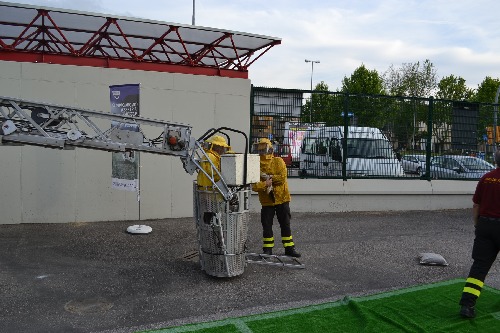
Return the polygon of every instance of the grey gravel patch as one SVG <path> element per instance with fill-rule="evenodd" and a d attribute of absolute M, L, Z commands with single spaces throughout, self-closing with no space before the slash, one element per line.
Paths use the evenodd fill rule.
<path fill-rule="evenodd" d="M 107 311 L 113 307 L 112 303 L 104 299 L 100 298 L 90 298 L 92 299 L 74 300 L 70 301 L 64 305 L 64 309 L 70 313 L 79 314 L 88 314 L 103 313 Z"/>

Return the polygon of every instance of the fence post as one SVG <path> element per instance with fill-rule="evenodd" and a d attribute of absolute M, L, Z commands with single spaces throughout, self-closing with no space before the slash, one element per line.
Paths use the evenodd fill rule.
<path fill-rule="evenodd" d="M 254 86 L 252 83 L 251 87 L 250 98 L 250 119 L 249 130 L 250 128 L 249 143 L 250 143 L 249 147 L 251 147 L 251 145 L 254 141 L 253 132 L 253 119 L 254 113 L 255 93 Z M 252 149 L 249 149 L 249 153 L 250 151 Z"/>
<path fill-rule="evenodd" d="M 343 114 L 344 126 L 344 132 L 342 144 L 343 153 L 342 156 L 342 177 L 343 181 L 347 181 L 347 157 L 348 153 L 347 144 L 348 134 L 349 118 L 348 113 L 349 115 L 349 93 L 345 93 L 344 96 Z"/>
<path fill-rule="evenodd" d="M 426 158 L 425 173 L 422 178 L 426 179 L 429 181 L 431 180 L 430 171 L 430 164 L 432 148 L 433 126 L 433 121 L 434 101 L 434 97 L 430 95 L 429 102 L 428 118 L 427 125 L 427 129 L 426 152 Z"/>

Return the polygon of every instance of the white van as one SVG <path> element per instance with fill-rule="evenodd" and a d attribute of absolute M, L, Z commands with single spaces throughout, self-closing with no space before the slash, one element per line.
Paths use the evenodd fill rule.
<path fill-rule="evenodd" d="M 348 128 L 346 170 L 347 177 L 362 177 L 366 176 L 397 177 L 404 175 L 403 167 L 397 158 L 389 140 L 378 128 L 350 126 Z M 300 155 L 300 175 L 318 177 L 342 177 L 342 143 L 344 131 L 344 126 L 335 126 L 333 127 L 320 127 L 308 132 L 303 139 Z"/>

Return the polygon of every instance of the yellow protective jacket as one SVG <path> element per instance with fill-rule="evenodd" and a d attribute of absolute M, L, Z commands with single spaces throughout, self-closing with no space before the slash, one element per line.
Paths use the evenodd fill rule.
<path fill-rule="evenodd" d="M 287 169 L 285 163 L 281 157 L 275 157 L 272 155 L 262 155 L 260 158 L 260 172 L 272 176 L 272 182 L 275 199 L 274 203 L 266 190 L 265 179 L 261 179 L 261 181 L 256 183 L 252 186 L 252 190 L 258 193 L 260 202 L 262 206 L 270 206 L 282 204 L 291 200 L 291 198 L 288 187 L 287 178 Z"/>
<path fill-rule="evenodd" d="M 212 188 L 212 183 L 208 177 L 199 169 L 197 179 L 197 186 L 203 187 Z M 208 174 L 213 176 L 216 183 L 220 178 L 217 173 L 213 170 L 212 166 L 206 159 L 206 157 L 204 157 L 200 164 L 203 170 L 205 170 Z M 220 155 L 216 152 L 212 150 L 205 150 L 205 151 L 212 162 L 220 173 Z"/>

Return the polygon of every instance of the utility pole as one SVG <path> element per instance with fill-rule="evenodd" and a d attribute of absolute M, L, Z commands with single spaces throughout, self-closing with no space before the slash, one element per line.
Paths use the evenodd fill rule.
<path fill-rule="evenodd" d="M 312 116 L 313 106 L 312 100 L 313 84 L 313 78 L 314 64 L 316 63 L 320 63 L 320 61 L 318 60 L 311 60 L 305 59 L 306 64 L 307 63 L 311 63 L 311 77 L 310 84 L 311 96 L 310 113 L 310 117 L 309 121 L 311 124 L 312 120 Z"/>
<path fill-rule="evenodd" d="M 195 0 L 193 0 L 193 6 L 192 21 L 192 25 L 195 25 Z"/>

